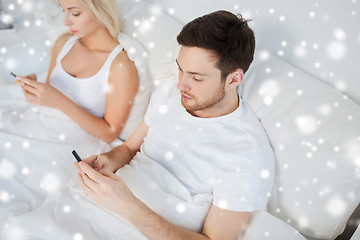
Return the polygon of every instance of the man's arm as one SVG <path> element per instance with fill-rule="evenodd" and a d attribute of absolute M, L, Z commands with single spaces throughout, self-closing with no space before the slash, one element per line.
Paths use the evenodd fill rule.
<path fill-rule="evenodd" d="M 99 155 L 93 155 L 87 158 L 83 159 L 83 161 L 91 165 L 93 168 L 102 173 L 111 172 L 111 174 L 123 166 L 129 163 L 134 156 L 139 150 L 144 138 L 147 135 L 148 127 L 145 122 L 146 121 L 142 121 L 131 136 L 122 144 L 114 148 L 110 151 Z"/>
<path fill-rule="evenodd" d="M 236 239 L 245 228 L 251 216 L 252 212 L 243 212 L 233 211 L 221 209 L 215 206 L 216 205 L 211 205 L 209 211 L 205 220 L 203 228 L 202 233 L 209 237 L 211 239 Z"/>
<path fill-rule="evenodd" d="M 201 234 L 172 224 L 151 210 L 143 202 L 138 202 L 132 209 L 133 211 L 127 219 L 150 239 L 164 239 L 181 240 L 185 239 L 190 240 L 235 240 L 239 235 L 246 225 L 251 216 L 251 212 L 238 212 L 220 209 L 213 205 L 212 204 L 204 223 L 203 229 Z"/>
<path fill-rule="evenodd" d="M 230 239 L 236 239 L 247 223 L 251 215 L 251 212 L 238 212 L 221 209 L 213 205 L 210 208 L 204 223 L 203 230 L 201 234 L 192 231 L 172 224 L 154 212 L 132 194 L 130 190 L 117 175 L 110 173 L 105 176 L 91 168 L 89 165 L 83 162 L 79 163 L 75 162 L 78 169 L 80 184 L 86 195 L 102 206 L 124 218 L 131 223 L 150 239 L 200 239 L 219 239 L 223 240 Z"/>

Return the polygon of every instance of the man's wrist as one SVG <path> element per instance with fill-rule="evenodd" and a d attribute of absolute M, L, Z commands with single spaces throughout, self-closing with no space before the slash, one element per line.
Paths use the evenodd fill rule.
<path fill-rule="evenodd" d="M 105 156 L 107 158 L 109 163 L 111 167 L 112 172 L 114 173 L 120 168 L 127 164 L 131 161 L 132 157 L 129 152 L 126 146 L 121 145 L 114 151 L 107 152 L 101 155 Z"/>
<path fill-rule="evenodd" d="M 120 215 L 136 226 L 136 223 L 140 223 L 138 222 L 142 219 L 137 219 L 141 216 L 145 216 L 142 214 L 149 214 L 151 211 L 142 201 L 138 199 L 135 195 L 131 194 L 131 197 L 127 200 L 126 205 L 127 206 L 122 206 L 118 213 Z"/>

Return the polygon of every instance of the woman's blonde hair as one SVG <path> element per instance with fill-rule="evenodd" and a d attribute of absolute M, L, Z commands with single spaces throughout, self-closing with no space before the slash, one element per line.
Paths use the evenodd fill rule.
<path fill-rule="evenodd" d="M 110 34 L 114 39 L 117 39 L 117 34 L 121 31 L 122 25 L 120 16 L 119 11 L 117 7 L 116 0 L 81 0 L 81 2 L 90 8 L 98 20 L 106 27 Z"/>

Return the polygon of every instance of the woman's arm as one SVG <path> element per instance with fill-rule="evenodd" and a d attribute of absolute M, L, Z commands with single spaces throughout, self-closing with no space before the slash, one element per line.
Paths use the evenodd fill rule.
<path fill-rule="evenodd" d="M 87 112 L 69 99 L 65 99 L 57 108 L 62 111 L 67 115 L 86 131 L 91 134 L 102 139 L 107 142 L 115 140 L 119 135 L 126 122 L 138 89 L 139 81 L 136 68 L 134 64 L 127 56 L 126 52 L 121 52 L 113 62 L 110 71 L 108 88 L 106 96 L 106 105 L 104 118 L 97 117 Z"/>
<path fill-rule="evenodd" d="M 127 56 L 126 52 L 121 52 L 114 60 L 110 68 L 108 90 L 106 97 L 105 115 L 103 119 L 89 113 L 83 109 L 48 83 L 44 84 L 26 78 L 18 77 L 20 84 L 27 94 L 25 96 L 27 100 L 31 103 L 55 108 L 63 112 L 67 115 L 83 129 L 87 132 L 107 142 L 113 141 L 117 138 L 125 124 L 138 89 L 139 81 L 135 65 Z M 56 58 L 58 54 L 56 47 L 54 47 L 53 55 L 49 70 L 48 79 L 56 63 Z"/>

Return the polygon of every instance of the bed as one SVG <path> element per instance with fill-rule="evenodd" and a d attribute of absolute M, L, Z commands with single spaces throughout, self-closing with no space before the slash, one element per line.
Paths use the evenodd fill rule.
<path fill-rule="evenodd" d="M 339 6 L 332 2 L 299 3 L 298 12 L 291 12 L 289 3 L 285 1 L 270 2 L 221 1 L 199 0 L 190 9 L 184 2 L 157 0 L 117 0 L 123 17 L 124 29 L 121 38 L 144 77 L 137 98 L 137 103 L 131 113 L 128 129 L 121 138 L 125 139 L 141 119 L 150 94 L 159 86 L 176 80 L 177 68 L 175 61 L 178 49 L 175 37 L 186 22 L 202 14 L 218 9 L 225 9 L 242 12 L 245 17 L 251 17 L 257 40 L 256 58 L 239 89 L 239 93 L 257 115 L 266 130 L 276 155 L 276 178 L 267 211 L 254 213 L 248 228 L 239 238 L 248 240 L 273 239 L 336 239 L 344 230 L 360 201 L 360 104 L 359 95 L 360 85 L 355 68 L 347 63 L 360 61 L 359 56 L 347 46 L 359 50 L 359 33 L 351 29 L 352 22 L 358 18 L 356 1 L 341 6 L 345 12 L 337 13 L 344 17 L 334 26 L 331 21 L 334 12 Z M 147 239 L 129 224 L 101 208 L 97 207 L 83 195 L 77 184 L 72 164 L 71 150 L 76 149 L 81 156 L 103 152 L 121 143 L 121 139 L 109 144 L 101 141 L 85 133 L 58 111 L 26 105 L 19 88 L 12 85 L 8 69 L 23 75 L 36 67 L 43 81 L 46 74 L 46 64 L 38 66 L 21 61 L 11 64 L 11 59 L 25 53 L 30 60 L 34 57 L 46 62 L 51 44 L 37 44 L 37 38 L 31 38 L 30 44 L 34 44 L 35 54 L 29 55 L 29 47 L 18 43 L 13 45 L 0 41 L 0 61 L 4 62 L 4 68 L 0 69 L 0 74 L 3 84 L 0 89 L 0 221 L 3 239 L 39 239 L 41 235 L 48 239 Z M 132 166 L 124 174 L 128 184 L 133 186 L 138 197 L 142 198 L 175 223 L 198 231 L 208 203 L 207 196 L 195 197 L 190 195 L 158 166 L 149 165 L 143 178 L 135 177 L 139 166 Z M 65 29 L 61 27 L 61 18 L 54 7 L 49 4 L 46 24 L 36 30 L 42 40 L 51 42 Z M 153 171 L 162 172 L 164 179 L 149 180 Z M 299 27 L 300 18 L 314 28 Z M 160 199 L 168 199 L 169 204 L 161 210 Z M 28 34 L 29 30 L 19 27 L 18 34 Z M 189 209 L 186 214 L 179 214 L 179 207 Z M 355 214 L 352 229 L 356 228 L 359 224 Z M 36 18 L 42 18 L 41 9 L 36 9 Z M 317 34 L 320 28 L 324 33 L 322 37 Z M 123 226 L 120 234 L 115 227 Z M 103 227 L 99 227 L 98 221 L 104 221 Z M 149 185 L 137 184 L 149 181 Z M 7 36 L 10 42 L 14 37 Z M 352 240 L 359 238 L 354 234 Z"/>

